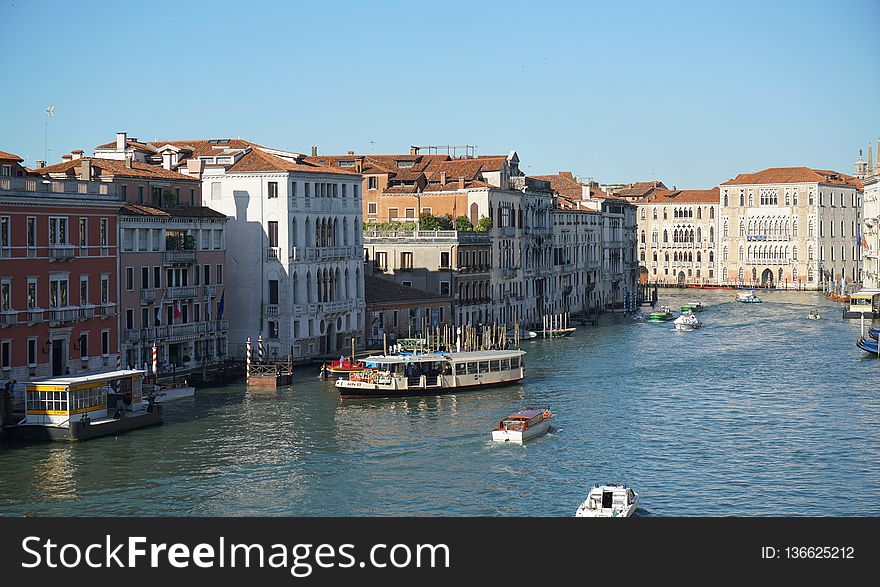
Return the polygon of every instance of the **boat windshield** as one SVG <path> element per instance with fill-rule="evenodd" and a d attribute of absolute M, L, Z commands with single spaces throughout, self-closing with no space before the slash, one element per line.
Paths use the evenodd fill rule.
<path fill-rule="evenodd" d="M 504 430 L 513 431 L 523 431 L 525 428 L 525 422 L 521 420 L 503 420 L 500 427 Z"/>

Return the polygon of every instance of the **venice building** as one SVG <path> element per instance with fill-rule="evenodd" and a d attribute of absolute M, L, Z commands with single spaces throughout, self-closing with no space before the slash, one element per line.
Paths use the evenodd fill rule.
<path fill-rule="evenodd" d="M 862 183 L 856 178 L 839 172 L 801 167 L 770 168 L 754 173 L 744 173 L 720 185 L 720 201 L 719 283 L 723 285 L 773 287 L 816 290 L 842 281 L 851 284 L 860 280 L 861 263 L 858 239 L 861 217 Z"/>

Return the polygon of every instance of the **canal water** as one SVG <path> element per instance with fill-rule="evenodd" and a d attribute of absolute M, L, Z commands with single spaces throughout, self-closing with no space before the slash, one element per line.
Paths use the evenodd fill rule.
<path fill-rule="evenodd" d="M 840 319 L 842 307 L 812 293 L 766 292 L 764 304 L 735 304 L 732 292 L 663 290 L 660 301 L 676 309 L 695 297 L 710 306 L 699 315 L 705 327 L 690 333 L 675 332 L 671 323 L 634 322 L 629 316 L 608 316 L 599 327 L 579 327 L 571 339 L 525 342 L 527 379 L 523 384 L 453 396 L 401 399 L 340 401 L 332 384 L 317 380 L 315 368 L 300 367 L 291 390 L 248 392 L 241 385 L 199 390 L 195 398 L 168 405 L 166 425 L 77 444 L 3 445 L 0 449 L 0 515 L 243 515 L 570 516 L 595 482 L 618 481 L 632 485 L 641 495 L 639 515 L 668 516 L 880 516 L 880 362 L 855 348 L 860 323 Z M 523 446 L 492 444 L 489 431 L 507 414 L 525 406 L 550 406 L 557 415 L 557 431 Z M 820 321 L 807 320 L 808 311 L 817 306 L 824 312 Z"/>

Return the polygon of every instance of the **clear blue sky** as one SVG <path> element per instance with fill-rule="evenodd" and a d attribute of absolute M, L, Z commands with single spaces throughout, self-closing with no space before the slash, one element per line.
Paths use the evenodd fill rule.
<path fill-rule="evenodd" d="M 407 152 L 410 144 L 475 144 L 483 155 L 517 149 L 527 173 L 538 174 L 567 170 L 605 182 L 658 179 L 681 188 L 708 188 L 740 173 L 772 166 L 804 165 L 850 172 L 859 150 L 880 136 L 880 4 L 879 0 L 688 2 L 428 2 L 123 2 L 0 0 L 0 47 L 6 63 L 0 94 L 3 115 L 0 148 L 28 158 L 28 164 L 44 156 L 44 107 L 54 104 L 57 115 L 49 122 L 50 163 L 74 148 L 90 151 L 122 129 L 141 139 L 243 137 L 261 144 L 306 152 L 315 144 L 321 152 Z"/>

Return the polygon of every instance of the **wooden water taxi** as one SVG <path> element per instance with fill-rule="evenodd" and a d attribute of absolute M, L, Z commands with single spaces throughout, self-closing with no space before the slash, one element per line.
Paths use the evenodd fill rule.
<path fill-rule="evenodd" d="M 499 423 L 498 428 L 492 431 L 492 440 L 498 442 L 510 442 L 521 443 L 549 432 L 553 415 L 549 409 L 525 409 L 514 413 L 506 417 Z"/>
<path fill-rule="evenodd" d="M 342 399 L 357 398 L 432 395 L 454 393 L 488 387 L 508 384 L 522 380 L 525 375 L 523 357 L 526 352 L 519 350 L 490 350 L 480 351 L 417 354 L 411 355 L 377 355 L 363 358 L 366 367 L 363 372 L 350 374 L 347 378 L 338 378 L 335 384 Z"/>

